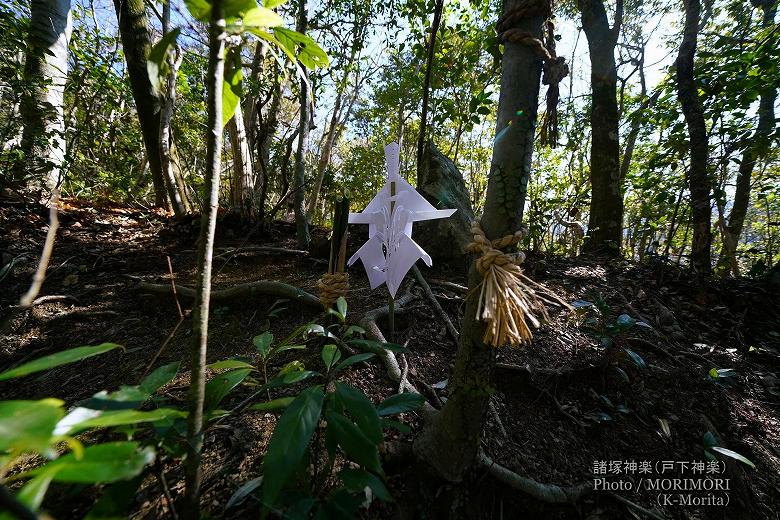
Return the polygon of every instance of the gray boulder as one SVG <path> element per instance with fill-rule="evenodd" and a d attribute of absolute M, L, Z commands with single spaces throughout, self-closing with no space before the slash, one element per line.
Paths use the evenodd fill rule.
<path fill-rule="evenodd" d="M 423 165 L 419 174 L 417 190 L 433 205 L 438 209 L 458 209 L 450 218 L 418 222 L 414 224 L 414 239 L 436 261 L 450 263 L 459 263 L 466 259 L 464 248 L 471 241 L 470 226 L 475 217 L 471 204 L 469 194 L 463 177 L 453 162 L 442 153 L 430 140 L 424 150 Z"/>

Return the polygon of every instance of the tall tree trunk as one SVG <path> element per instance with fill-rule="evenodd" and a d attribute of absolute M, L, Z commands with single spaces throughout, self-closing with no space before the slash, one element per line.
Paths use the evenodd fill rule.
<path fill-rule="evenodd" d="M 24 78 L 32 92 L 22 97 L 21 112 L 23 127 L 21 147 L 25 157 L 15 165 L 13 179 L 17 184 L 31 179 L 35 184 L 42 183 L 48 194 L 43 198 L 50 202 L 62 180 L 62 171 L 65 155 L 64 93 L 68 70 L 68 50 L 72 27 L 71 0 L 32 0 L 31 5 L 31 16 L 24 72 Z"/>
<path fill-rule="evenodd" d="M 622 239 L 623 195 L 620 162 L 619 131 L 619 115 L 617 101 L 617 73 L 614 52 L 622 20 L 623 0 L 617 0 L 614 25 L 610 27 L 603 0 L 578 0 L 578 6 L 582 15 L 582 24 L 587 38 L 591 63 L 591 84 L 592 94 L 590 120 L 592 129 L 590 175 L 592 192 L 588 228 L 588 236 L 584 249 L 589 252 L 619 255 Z"/>
<path fill-rule="evenodd" d="M 122 44 L 127 64 L 127 69 L 149 163 L 154 186 L 156 206 L 166 206 L 166 189 L 159 152 L 160 112 L 160 102 L 152 87 L 147 70 L 147 60 L 151 46 L 144 0 L 114 0 Z"/>
<path fill-rule="evenodd" d="M 761 90 L 758 111 L 758 123 L 749 145 L 743 152 L 737 175 L 734 201 L 725 226 L 723 226 L 723 242 L 720 254 L 719 263 L 730 270 L 734 276 L 739 276 L 739 268 L 736 256 L 736 250 L 743 227 L 750 200 L 752 175 L 758 160 L 766 155 L 770 144 L 769 139 L 776 126 L 774 108 L 777 97 L 777 86 L 771 82 L 765 82 Z M 763 10 L 762 26 L 765 30 L 773 25 L 777 9 L 777 0 L 763 0 L 760 4 Z"/>
<path fill-rule="evenodd" d="M 231 143 L 233 162 L 233 207 L 239 210 L 241 216 L 248 216 L 252 213 L 253 207 L 254 181 L 252 169 L 252 160 L 240 102 L 235 109 L 234 117 L 228 122 L 228 131 Z"/>
<path fill-rule="evenodd" d="M 307 211 L 310 217 L 313 218 L 319 201 L 319 197 L 325 173 L 327 169 L 340 124 L 338 117 L 343 97 L 344 91 L 340 89 L 337 94 L 331 119 L 327 129 L 325 138 L 318 162 L 315 182 L 312 188 L 308 207 Z M 348 73 L 349 68 L 345 68 L 345 77 Z M 346 82 L 346 76 L 343 81 Z"/>
<path fill-rule="evenodd" d="M 502 62 L 501 83 L 496 130 L 502 132 L 512 124 L 494 146 L 484 211 L 480 224 L 489 239 L 495 239 L 515 232 L 520 227 L 531 166 L 542 64 L 532 48 L 521 43 L 506 40 Z M 485 324 L 476 318 L 477 298 L 467 298 L 455 365 L 449 381 L 450 397 L 444 407 L 426 427 L 414 444 L 415 453 L 444 477 L 454 481 L 460 480 L 474 460 L 478 449 L 490 398 L 494 387 L 495 349 L 483 343 Z M 548 2 L 539 2 L 526 9 L 526 17 L 498 23 L 499 35 L 513 29 L 527 33 L 541 41 L 543 25 L 550 12 Z M 469 287 L 472 293 L 482 280 L 473 262 L 469 271 Z M 506 0 L 503 9 L 504 17 L 528 3 L 521 0 Z"/>
<path fill-rule="evenodd" d="M 305 68 L 301 67 L 300 96 L 300 115 L 298 139 L 298 143 L 295 157 L 294 174 L 294 187 L 296 191 L 293 197 L 298 247 L 303 250 L 308 250 L 310 243 L 310 238 L 305 203 L 305 148 L 309 133 L 310 117 L 307 75 Z M 301 33 L 305 33 L 307 28 L 307 0 L 299 0 L 299 6 L 296 30 Z"/>
<path fill-rule="evenodd" d="M 416 164 L 417 170 L 417 185 L 421 185 L 422 166 L 425 143 L 431 78 L 432 74 L 435 51 L 436 38 L 442 15 L 444 0 L 437 0 L 435 5 L 430 38 L 428 44 L 425 75 L 423 86 L 420 126 L 417 144 Z"/>
<path fill-rule="evenodd" d="M 159 146 L 160 164 L 171 205 L 177 218 L 183 217 L 188 211 L 185 195 L 180 192 L 174 172 L 174 166 L 171 156 L 171 146 L 172 140 L 171 125 L 176 99 L 176 84 L 177 74 L 183 55 L 176 45 L 175 55 L 168 58 L 169 71 L 166 81 L 166 94 L 160 98 L 160 117 Z M 170 29 L 170 20 L 171 10 L 170 1 L 165 1 L 163 5 L 163 13 L 162 32 L 164 37 Z"/>
<path fill-rule="evenodd" d="M 209 30 L 209 62 L 206 87 L 208 92 L 207 107 L 206 171 L 198 250 L 195 298 L 193 309 L 193 335 L 191 349 L 191 376 L 188 403 L 188 438 L 187 449 L 185 502 L 187 518 L 194 519 L 198 517 L 201 472 L 200 465 L 203 442 L 203 412 L 205 393 L 205 367 L 207 350 L 209 309 L 211 286 L 212 258 L 218 205 L 222 144 L 222 95 L 224 68 L 225 26 L 222 0 L 213 0 Z"/>
<path fill-rule="evenodd" d="M 701 7 L 699 0 L 683 0 L 685 8 L 685 20 L 683 37 L 676 61 L 676 74 L 678 95 L 687 124 L 690 142 L 690 165 L 687 174 L 691 201 L 693 236 L 691 248 L 691 267 L 699 274 L 710 273 L 711 266 L 711 189 L 707 171 L 708 151 L 708 141 L 702 104 L 694 78 L 694 63 L 699 27 L 699 18 Z"/>

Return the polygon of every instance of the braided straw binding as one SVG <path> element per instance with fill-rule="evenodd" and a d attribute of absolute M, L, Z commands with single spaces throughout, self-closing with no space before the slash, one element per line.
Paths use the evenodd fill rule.
<path fill-rule="evenodd" d="M 326 273 L 318 280 L 317 285 L 320 290 L 320 299 L 323 306 L 326 310 L 332 307 L 339 297 L 346 297 L 349 287 L 348 281 L 349 277 L 348 273 L 344 272 L 338 272 L 334 273 Z"/>
<path fill-rule="evenodd" d="M 535 327 L 540 327 L 540 319 L 546 320 L 548 316 L 543 302 L 552 299 L 555 303 L 571 309 L 569 305 L 562 301 L 547 289 L 524 275 L 521 266 L 526 256 L 521 252 L 512 254 L 504 253 L 501 249 L 517 244 L 525 234 L 524 229 L 492 241 L 486 237 L 479 223 L 474 220 L 471 227 L 473 241 L 466 246 L 466 251 L 482 255 L 476 260 L 476 268 L 483 278 L 479 285 L 479 298 L 476 315 L 476 319 L 484 321 L 487 325 L 483 339 L 484 343 L 497 347 L 507 344 L 514 346 L 530 343 L 532 335 L 528 322 Z"/>

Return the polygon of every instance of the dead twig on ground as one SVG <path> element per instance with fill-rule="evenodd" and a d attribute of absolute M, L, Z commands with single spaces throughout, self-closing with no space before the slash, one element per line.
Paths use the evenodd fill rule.
<path fill-rule="evenodd" d="M 422 288 L 437 314 L 445 323 L 446 328 L 456 345 L 459 341 L 459 334 L 446 313 L 443 309 L 433 293 L 430 287 L 422 275 L 418 267 L 414 264 L 412 270 L 416 279 Z"/>
<path fill-rule="evenodd" d="M 212 290 L 211 295 L 211 302 L 224 302 L 258 296 L 269 296 L 288 299 L 295 302 L 321 310 L 322 308 L 319 298 L 299 288 L 281 282 L 261 280 L 237 285 L 226 289 Z M 169 285 L 159 284 L 153 284 L 148 282 L 140 281 L 138 287 L 141 291 L 156 294 L 171 294 L 172 290 Z M 194 298 L 196 290 L 187 286 L 178 286 L 178 294 L 187 298 Z"/>

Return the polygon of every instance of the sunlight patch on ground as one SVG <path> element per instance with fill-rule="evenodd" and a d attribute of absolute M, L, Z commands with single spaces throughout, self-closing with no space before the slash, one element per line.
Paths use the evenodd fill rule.
<path fill-rule="evenodd" d="M 600 266 L 576 266 L 566 269 L 563 273 L 565 277 L 579 279 L 599 279 L 606 280 L 606 269 Z"/>

